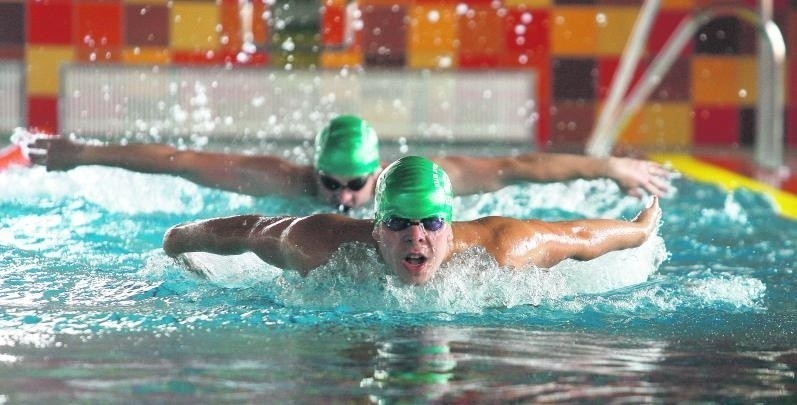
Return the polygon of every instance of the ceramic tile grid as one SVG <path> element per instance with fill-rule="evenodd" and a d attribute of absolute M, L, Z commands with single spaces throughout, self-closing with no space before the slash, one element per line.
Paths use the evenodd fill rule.
<path fill-rule="evenodd" d="M 359 0 L 360 30 L 347 32 L 348 0 L 252 1 L 255 54 L 241 54 L 242 42 L 238 0 L 61 0 L 27 1 L 1 0 L 0 5 L 0 59 L 23 60 L 26 65 L 26 126 L 54 132 L 58 127 L 59 68 L 65 63 L 238 66 L 243 65 L 298 69 L 310 67 L 336 69 L 346 66 L 395 69 L 536 69 L 540 78 L 537 146 L 549 149 L 580 149 L 592 129 L 642 2 L 629 0 Z M 706 145 L 745 145 L 753 143 L 757 98 L 754 29 L 734 16 L 711 20 L 695 37 L 648 101 L 621 135 L 621 144 L 632 147 L 677 148 Z M 640 65 L 645 66 L 666 41 L 673 29 L 693 10 L 713 3 L 706 0 L 663 0 Z M 789 64 L 793 66 L 797 52 L 797 0 L 775 0 L 775 20 L 786 38 Z M 793 148 L 797 143 L 797 69 L 787 68 L 786 142 Z M 745 0 L 730 4 L 755 7 L 756 1 Z"/>

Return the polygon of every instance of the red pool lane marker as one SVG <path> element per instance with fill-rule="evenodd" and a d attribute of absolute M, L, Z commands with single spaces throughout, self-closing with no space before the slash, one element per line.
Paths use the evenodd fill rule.
<path fill-rule="evenodd" d="M 21 148 L 17 145 L 10 145 L 0 150 L 0 171 L 5 170 L 12 166 L 27 166 L 31 163 L 27 158 L 22 152 Z"/>

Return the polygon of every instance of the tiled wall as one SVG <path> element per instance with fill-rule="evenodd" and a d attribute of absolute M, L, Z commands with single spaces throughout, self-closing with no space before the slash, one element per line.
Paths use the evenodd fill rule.
<path fill-rule="evenodd" d="M 241 53 L 239 0 L 52 0 L 18 1 L 0 0 L 0 59 L 23 59 L 27 67 L 27 125 L 51 132 L 58 128 L 59 67 L 66 63 L 246 65 L 269 66 L 294 69 L 355 67 L 407 69 L 536 69 L 540 78 L 538 144 L 552 149 L 578 147 L 593 128 L 601 102 L 605 97 L 642 1 L 615 0 L 359 0 L 360 20 L 349 43 L 344 22 L 351 11 L 346 0 L 253 1 L 253 39 L 258 49 L 252 54 Z M 716 19 L 701 29 L 620 139 L 634 146 L 670 146 L 750 144 L 754 136 L 756 94 L 755 29 L 733 16 Z M 643 60 L 646 64 L 663 45 L 676 25 L 694 10 L 712 3 L 707 0 L 663 0 Z M 797 0 L 774 0 L 775 19 L 787 42 L 789 66 L 794 64 L 797 47 Z M 787 67 L 786 112 L 786 142 L 797 147 L 797 69 Z M 755 0 L 724 3 L 755 7 Z"/>

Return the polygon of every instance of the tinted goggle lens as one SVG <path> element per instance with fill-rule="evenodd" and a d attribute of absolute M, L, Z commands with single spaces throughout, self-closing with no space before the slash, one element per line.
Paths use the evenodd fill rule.
<path fill-rule="evenodd" d="M 358 191 L 362 189 L 366 184 L 368 180 L 368 176 L 353 179 L 349 181 L 344 185 L 338 180 L 326 175 L 320 175 L 320 180 L 322 185 L 327 189 L 331 191 L 335 191 L 339 190 L 343 188 L 347 188 L 353 191 Z"/>
<path fill-rule="evenodd" d="M 396 232 L 404 230 L 413 225 L 422 225 L 425 230 L 434 232 L 441 229 L 445 223 L 444 219 L 440 217 L 431 217 L 422 219 L 419 221 L 414 221 L 406 218 L 396 217 L 391 217 L 384 221 L 384 225 L 390 230 Z"/>

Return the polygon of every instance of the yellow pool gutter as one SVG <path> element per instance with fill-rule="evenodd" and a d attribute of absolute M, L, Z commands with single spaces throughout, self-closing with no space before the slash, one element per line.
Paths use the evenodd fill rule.
<path fill-rule="evenodd" d="M 793 194 L 722 168 L 706 162 L 701 161 L 689 155 L 679 154 L 652 154 L 647 157 L 653 160 L 665 164 L 669 164 L 673 169 L 694 180 L 716 184 L 721 187 L 730 191 L 740 188 L 744 188 L 765 194 L 771 198 L 782 216 L 797 220 L 797 196 Z"/>

